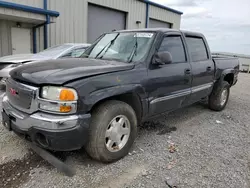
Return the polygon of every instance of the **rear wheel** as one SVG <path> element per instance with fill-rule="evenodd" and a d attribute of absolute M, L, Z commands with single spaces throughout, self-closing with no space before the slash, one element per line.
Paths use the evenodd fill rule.
<path fill-rule="evenodd" d="M 131 106 L 126 103 L 119 101 L 107 101 L 95 109 L 92 114 L 92 120 L 90 126 L 89 142 L 86 147 L 87 153 L 93 158 L 100 161 L 105 162 L 113 162 L 118 160 L 127 155 L 136 137 L 137 133 L 137 120 L 136 115 L 134 111 Z"/>
<path fill-rule="evenodd" d="M 215 84 L 212 92 L 209 98 L 209 108 L 215 111 L 222 111 L 226 106 L 227 105 L 230 93 L 230 84 L 228 82 L 224 81 L 223 82 L 217 83 Z"/>

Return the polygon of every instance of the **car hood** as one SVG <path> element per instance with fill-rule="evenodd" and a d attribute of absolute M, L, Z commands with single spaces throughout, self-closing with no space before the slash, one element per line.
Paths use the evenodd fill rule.
<path fill-rule="evenodd" d="M 0 64 L 3 63 L 15 64 L 20 63 L 35 61 L 51 59 L 51 57 L 42 56 L 37 54 L 20 54 L 16 55 L 6 56 L 0 58 Z"/>
<path fill-rule="evenodd" d="M 129 70 L 134 68 L 134 64 L 121 62 L 93 59 L 83 58 L 85 59 L 70 59 L 50 60 L 34 63 L 27 64 L 19 67 L 11 71 L 10 74 L 13 79 L 18 80 L 22 82 L 29 83 L 32 85 L 42 85 L 49 84 L 58 85 L 62 85 L 68 82 L 86 77 L 107 73 L 115 72 L 118 71 Z"/>

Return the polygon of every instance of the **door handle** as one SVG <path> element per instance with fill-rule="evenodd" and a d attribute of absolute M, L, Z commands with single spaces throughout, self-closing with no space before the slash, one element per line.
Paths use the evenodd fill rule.
<path fill-rule="evenodd" d="M 211 71 L 212 69 L 213 68 L 209 66 L 208 68 L 207 66 L 207 71 Z"/>
<path fill-rule="evenodd" d="M 191 70 L 189 69 L 185 69 L 184 73 L 187 75 L 191 74 Z"/>

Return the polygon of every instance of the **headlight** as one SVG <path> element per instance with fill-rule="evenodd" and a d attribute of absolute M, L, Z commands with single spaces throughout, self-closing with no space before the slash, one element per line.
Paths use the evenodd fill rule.
<path fill-rule="evenodd" d="M 56 101 L 76 101 L 78 98 L 77 94 L 75 90 L 70 88 L 57 87 L 51 86 L 44 86 L 46 87 L 42 87 L 41 96 L 42 98 L 51 100 Z"/>
<path fill-rule="evenodd" d="M 76 112 L 77 100 L 78 98 L 77 93 L 74 89 L 70 88 L 61 87 L 51 86 L 43 86 L 41 90 L 41 96 L 39 100 L 39 108 L 42 110 L 50 112 L 63 113 L 74 113 Z"/>

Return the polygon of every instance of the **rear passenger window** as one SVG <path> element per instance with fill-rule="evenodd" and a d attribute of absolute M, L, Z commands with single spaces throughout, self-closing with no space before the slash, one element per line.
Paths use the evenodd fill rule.
<path fill-rule="evenodd" d="M 190 50 L 192 61 L 201 61 L 209 59 L 208 56 L 207 50 L 203 39 L 198 37 L 186 37 L 186 40 L 188 47 L 189 52 Z"/>
<path fill-rule="evenodd" d="M 183 44 L 181 37 L 182 36 L 168 36 L 164 38 L 160 47 L 158 51 L 160 52 L 167 51 L 172 55 L 173 63 L 177 63 L 186 62 L 186 56 Z"/>

